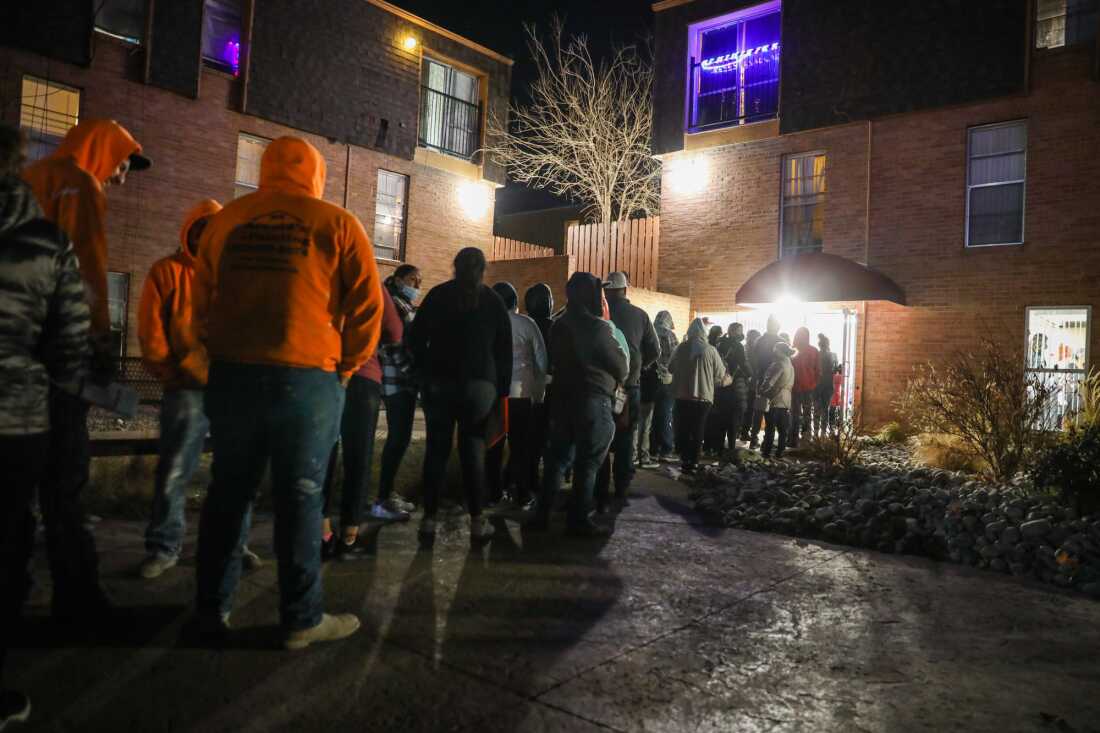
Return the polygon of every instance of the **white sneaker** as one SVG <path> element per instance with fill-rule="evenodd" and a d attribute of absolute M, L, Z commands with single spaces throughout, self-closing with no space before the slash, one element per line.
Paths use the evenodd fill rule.
<path fill-rule="evenodd" d="M 384 504 L 374 503 L 371 508 L 369 513 L 372 518 L 378 519 L 384 521 L 407 521 L 411 518 L 409 512 L 398 509 L 395 507 L 388 507 Z"/>
<path fill-rule="evenodd" d="M 323 614 L 321 623 L 311 628 L 288 633 L 284 642 L 284 647 L 289 650 L 298 650 L 303 649 L 317 642 L 334 641 L 347 638 L 360 628 L 360 621 L 354 614 L 341 614 L 335 615 Z"/>
<path fill-rule="evenodd" d="M 143 562 L 140 568 L 140 575 L 146 579 L 154 579 L 159 577 L 165 572 L 178 564 L 178 557 L 171 557 L 154 554 L 146 558 Z"/>
<path fill-rule="evenodd" d="M 414 511 L 416 507 L 416 505 L 410 502 L 406 501 L 401 497 L 395 494 L 390 497 L 383 505 L 388 509 L 392 511 L 410 513 Z"/>
<path fill-rule="evenodd" d="M 250 572 L 254 572 L 262 568 L 266 562 L 246 546 L 242 552 L 242 565 L 244 569 Z"/>

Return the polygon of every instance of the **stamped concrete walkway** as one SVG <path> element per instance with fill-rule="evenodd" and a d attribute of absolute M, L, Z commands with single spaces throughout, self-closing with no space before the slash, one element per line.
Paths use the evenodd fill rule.
<path fill-rule="evenodd" d="M 98 532 L 107 586 L 115 599 L 135 607 L 135 621 L 126 633 L 78 644 L 59 642 L 44 616 L 48 588 L 40 588 L 34 599 L 30 629 L 10 661 L 8 680 L 31 693 L 36 711 L 28 731 L 675 731 L 1100 731 L 1100 603 L 976 571 L 761 534 L 707 527 L 691 512 L 682 486 L 644 473 L 613 537 L 605 542 L 523 534 L 515 521 L 499 519 L 500 537 L 482 551 L 470 552 L 460 517 L 452 517 L 432 552 L 417 551 L 414 525 L 384 527 L 374 535 L 376 554 L 366 561 L 326 565 L 325 582 L 329 610 L 360 612 L 365 627 L 353 640 L 293 654 L 272 649 L 277 599 L 273 565 L 245 579 L 232 619 L 238 631 L 226 650 L 203 649 L 182 633 L 193 588 L 193 558 L 154 583 L 135 579 L 143 529 L 136 523 L 103 523 Z M 252 546 L 270 557 L 270 522 L 259 521 Z M 47 578 L 40 550 L 37 577 Z"/>

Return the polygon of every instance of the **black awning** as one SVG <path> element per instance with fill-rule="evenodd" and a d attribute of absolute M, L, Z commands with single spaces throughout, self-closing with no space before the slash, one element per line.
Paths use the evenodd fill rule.
<path fill-rule="evenodd" d="M 796 300 L 802 302 L 887 301 L 906 305 L 904 290 L 888 277 L 862 264 L 834 255 L 823 253 L 807 253 L 784 258 L 765 267 L 749 278 L 737 292 L 736 301 L 739 305 L 776 303 L 785 300 Z"/>

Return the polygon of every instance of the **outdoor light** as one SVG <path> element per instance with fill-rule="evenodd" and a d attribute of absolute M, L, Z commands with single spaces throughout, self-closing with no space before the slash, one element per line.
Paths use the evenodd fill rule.
<path fill-rule="evenodd" d="M 407 51 L 411 52 L 415 50 L 418 44 L 417 39 L 413 36 L 410 35 L 405 37 L 402 42 L 403 48 Z"/>
<path fill-rule="evenodd" d="M 488 211 L 490 206 L 489 191 L 486 187 L 473 182 L 464 182 L 459 186 L 457 194 L 459 205 L 468 219 L 478 220 L 484 217 Z"/>
<path fill-rule="evenodd" d="M 802 302 L 798 296 L 790 293 L 783 293 L 776 299 L 775 303 L 782 305 L 796 305 Z"/>
<path fill-rule="evenodd" d="M 696 194 L 705 189 L 708 183 L 709 166 L 704 158 L 698 157 L 675 159 L 666 163 L 667 169 L 664 180 L 672 194 Z"/>

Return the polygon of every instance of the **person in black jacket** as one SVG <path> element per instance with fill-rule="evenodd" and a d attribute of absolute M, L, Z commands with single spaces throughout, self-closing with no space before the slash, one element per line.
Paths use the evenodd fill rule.
<path fill-rule="evenodd" d="M 607 496 L 612 472 L 614 474 L 615 496 L 619 499 L 624 499 L 635 473 L 634 449 L 640 412 L 640 382 L 643 369 L 655 363 L 661 355 L 661 348 L 653 325 L 648 314 L 640 308 L 631 304 L 627 298 L 628 278 L 624 272 L 613 272 L 604 286 L 611 319 L 626 337 L 630 352 L 629 372 L 624 384 L 627 395 L 628 427 L 617 431 L 610 450 L 614 455 L 613 468 L 609 460 L 601 468 L 596 486 L 597 495 L 602 499 Z"/>
<path fill-rule="evenodd" d="M 734 451 L 733 455 L 736 456 L 736 441 L 745 428 L 746 412 L 749 406 L 749 385 L 751 374 L 746 352 L 742 343 L 745 339 L 742 323 L 731 323 L 728 330 L 725 358 L 727 366 L 727 373 L 731 379 L 730 391 L 731 403 L 728 430 L 730 449 Z"/>
<path fill-rule="evenodd" d="M 768 408 L 761 403 L 766 400 L 766 395 L 761 394 L 760 387 L 761 382 L 775 358 L 774 349 L 776 342 L 780 340 L 779 335 L 780 324 L 773 314 L 768 318 L 766 331 L 756 342 L 749 357 L 751 369 L 754 376 L 754 397 L 755 401 L 752 419 L 750 423 L 750 448 L 754 449 L 758 448 L 759 428 Z"/>
<path fill-rule="evenodd" d="M 49 395 L 54 388 L 78 393 L 91 352 L 89 329 L 90 317 L 76 256 L 66 234 L 46 220 L 30 188 L 17 177 L 22 160 L 22 134 L 12 127 L 0 124 L 0 368 L 0 471 L 4 484 L 0 497 L 3 509 L 0 513 L 0 672 L 22 614 L 22 609 L 32 584 L 28 568 L 34 546 L 35 518 L 31 507 L 46 466 L 50 424 Z M 21 693 L 0 688 L 0 728 L 11 722 L 25 722 L 30 714 L 30 700 Z"/>
<path fill-rule="evenodd" d="M 552 385 L 548 374 L 544 400 L 534 405 L 532 448 L 532 454 L 530 458 L 528 484 L 531 488 L 540 486 L 539 467 L 543 460 L 549 432 L 549 404 Z M 537 283 L 529 288 L 524 295 L 524 305 L 527 315 L 533 319 L 541 332 L 545 345 L 549 350 L 553 321 L 554 299 L 550 287 L 545 283 Z"/>
<path fill-rule="evenodd" d="M 602 319 L 601 289 L 599 279 L 588 273 L 574 273 L 567 285 L 568 303 L 564 314 L 555 323 L 551 334 L 550 361 L 554 376 L 551 404 L 550 443 L 536 515 L 526 526 L 529 530 L 546 530 L 556 495 L 561 486 L 564 472 L 572 460 L 573 468 L 573 501 L 567 518 L 570 534 L 587 535 L 606 535 L 610 530 L 592 522 L 589 515 L 597 471 L 605 458 L 615 430 L 612 412 L 612 401 L 616 386 L 629 375 L 629 359 L 614 337 L 611 325 Z"/>
<path fill-rule="evenodd" d="M 461 250 L 454 259 L 455 278 L 430 290 L 405 336 L 415 369 L 423 379 L 427 436 L 424 467 L 424 515 L 419 534 L 426 540 L 434 537 L 439 494 L 444 482 L 456 424 L 463 481 L 471 524 L 471 541 L 481 541 L 490 538 L 493 530 L 480 514 L 485 481 L 486 432 L 490 415 L 500 399 L 508 397 L 512 374 L 512 339 L 509 315 L 499 296 L 483 283 L 486 260 L 480 249 L 471 247 Z"/>

